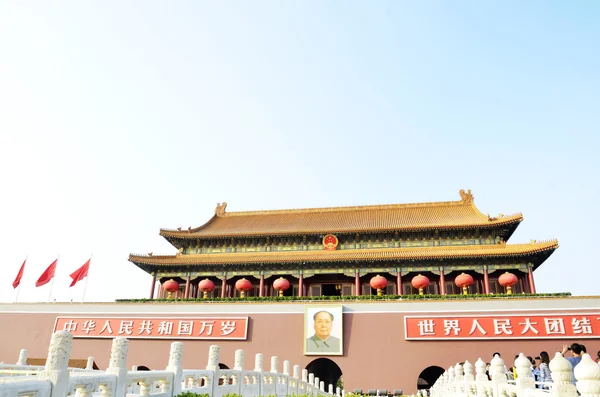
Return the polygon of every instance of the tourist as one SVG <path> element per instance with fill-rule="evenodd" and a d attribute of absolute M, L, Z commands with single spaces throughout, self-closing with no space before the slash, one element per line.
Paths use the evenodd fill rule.
<path fill-rule="evenodd" d="M 577 344 L 578 343 L 574 343 L 570 345 L 564 345 L 562 351 L 563 357 L 570 350 L 572 357 L 565 357 L 571 363 L 572 367 L 573 380 L 573 384 L 575 384 L 576 380 L 574 373 L 574 368 L 578 365 L 581 360 L 581 356 L 582 352 L 581 345 Z"/>
<path fill-rule="evenodd" d="M 546 351 L 542 351 L 539 356 L 540 360 L 539 368 L 540 376 L 540 382 L 542 382 L 542 389 L 548 390 L 550 386 L 546 384 L 552 382 L 551 372 L 549 368 L 549 356 Z"/>
<path fill-rule="evenodd" d="M 538 382 L 539 380 L 540 373 L 539 368 L 536 367 L 535 359 L 530 356 L 529 356 L 527 357 L 531 364 L 531 371 L 534 381 Z"/>

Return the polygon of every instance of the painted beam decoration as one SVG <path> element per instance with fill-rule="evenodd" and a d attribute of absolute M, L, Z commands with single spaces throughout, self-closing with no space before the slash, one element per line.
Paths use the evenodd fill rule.
<path fill-rule="evenodd" d="M 247 340 L 248 317 L 105 317 L 57 317 L 54 328 L 54 332 L 61 330 L 69 331 L 76 338 L 111 338 L 122 336 L 131 339 L 179 339 L 230 340 Z"/>
<path fill-rule="evenodd" d="M 458 340 L 483 339 L 579 339 L 600 337 L 600 313 L 576 314 L 565 314 L 550 313 L 546 314 L 524 315 L 517 316 L 500 314 L 490 315 L 405 316 L 405 340 L 443 340 L 454 339 Z"/>

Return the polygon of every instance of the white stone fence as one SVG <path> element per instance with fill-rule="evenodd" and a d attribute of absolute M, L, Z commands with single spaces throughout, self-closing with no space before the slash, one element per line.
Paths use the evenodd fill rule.
<path fill-rule="evenodd" d="M 429 392 L 431 397 L 578 397 L 578 392 L 581 397 L 600 397 L 600 365 L 591 359 L 590 354 L 584 354 L 580 363 L 575 366 L 574 371 L 576 382 L 573 378 L 573 369 L 570 362 L 557 352 L 549 364 L 552 380 L 545 382 L 536 382 L 533 377 L 530 361 L 521 353 L 515 361 L 514 366 L 517 375 L 515 380 L 508 380 L 506 368 L 502 359 L 497 355 L 492 359 L 489 369 L 489 379 L 486 373 L 486 364 L 480 357 L 475 364 L 475 375 L 473 371 L 473 366 L 469 361 L 449 367 L 431 388 Z"/>
<path fill-rule="evenodd" d="M 168 363 L 164 371 L 127 371 L 126 364 L 129 339 L 118 337 L 113 340 L 109 366 L 105 372 L 91 369 L 93 358 L 88 359 L 88 368 L 76 370 L 68 367 L 72 344 L 72 334 L 66 331 L 59 331 L 53 334 L 45 367 L 29 366 L 25 365 L 27 351 L 22 349 L 17 365 L 0 364 L 0 397 L 174 397 L 183 392 L 206 394 L 211 397 L 222 397 L 228 394 L 236 394 L 243 397 L 303 395 L 334 397 L 345 397 L 345 392 L 330 384 L 326 390 L 322 380 L 296 365 L 292 369 L 289 361 L 283 361 L 283 372 L 279 372 L 279 357 L 272 357 L 270 371 L 265 371 L 263 364 L 263 354 L 256 354 L 254 370 L 246 370 L 244 364 L 244 350 L 236 350 L 234 368 L 230 370 L 219 369 L 220 355 L 220 347 L 216 345 L 210 346 L 206 369 L 186 370 L 182 369 L 183 343 L 179 342 L 172 343 Z"/>

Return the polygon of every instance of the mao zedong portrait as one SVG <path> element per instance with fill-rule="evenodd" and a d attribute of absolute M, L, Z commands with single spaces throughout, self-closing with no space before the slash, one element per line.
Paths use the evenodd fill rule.
<path fill-rule="evenodd" d="M 341 343 L 340 339 L 331 335 L 333 320 L 334 322 L 334 317 L 332 313 L 324 310 L 320 310 L 315 313 L 313 317 L 315 334 L 306 340 L 306 353 L 334 353 L 341 354 Z"/>

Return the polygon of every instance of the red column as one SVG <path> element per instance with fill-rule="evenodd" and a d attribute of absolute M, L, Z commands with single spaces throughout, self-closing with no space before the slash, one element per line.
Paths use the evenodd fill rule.
<path fill-rule="evenodd" d="M 397 272 L 396 283 L 397 291 L 397 295 L 402 295 L 402 284 L 401 271 L 399 271 Z"/>
<path fill-rule="evenodd" d="M 154 295 L 156 283 L 156 274 L 154 274 L 152 280 L 151 286 L 150 297 L 149 299 L 154 299 Z"/>
<path fill-rule="evenodd" d="M 490 294 L 490 290 L 489 277 L 487 266 L 484 266 L 484 293 L 486 294 Z"/>
<path fill-rule="evenodd" d="M 533 276 L 533 272 L 532 267 L 529 267 L 528 272 L 528 276 L 530 289 L 530 293 L 535 294 L 536 292 L 536 290 Z"/>
<path fill-rule="evenodd" d="M 221 298 L 225 298 L 226 297 L 227 283 L 227 278 L 228 277 L 224 276 L 222 281 Z"/>
<path fill-rule="evenodd" d="M 262 274 L 260 275 L 259 288 L 259 297 L 263 297 L 264 295 L 264 274 Z"/>
<path fill-rule="evenodd" d="M 298 287 L 298 296 L 301 297 L 303 296 L 303 275 L 302 272 L 299 276 Z"/>
<path fill-rule="evenodd" d="M 355 276 L 355 294 L 356 296 L 360 296 L 361 295 L 361 291 L 360 276 L 358 271 L 356 271 Z"/>
<path fill-rule="evenodd" d="M 445 277 L 443 268 L 440 268 L 440 281 L 439 279 L 440 287 L 440 294 L 442 295 L 446 295 Z"/>
<path fill-rule="evenodd" d="M 184 296 L 186 299 L 189 298 L 190 294 L 190 285 L 191 277 L 192 276 L 188 275 L 186 280 L 186 284 L 185 289 Z"/>

